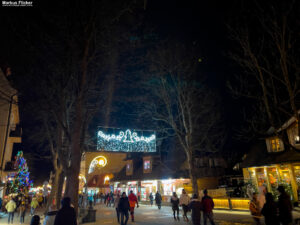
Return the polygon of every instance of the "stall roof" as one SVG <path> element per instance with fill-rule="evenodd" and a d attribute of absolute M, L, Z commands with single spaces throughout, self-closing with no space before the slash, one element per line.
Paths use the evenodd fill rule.
<path fill-rule="evenodd" d="M 242 167 L 245 168 L 250 167 L 265 166 L 275 164 L 289 163 L 300 162 L 300 153 L 294 150 L 289 148 L 281 152 L 273 153 L 268 153 L 265 141 L 260 141 L 252 147 L 246 157 L 242 163 Z"/>

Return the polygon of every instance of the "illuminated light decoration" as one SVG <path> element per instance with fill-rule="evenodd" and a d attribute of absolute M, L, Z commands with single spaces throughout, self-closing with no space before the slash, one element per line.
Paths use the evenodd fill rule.
<path fill-rule="evenodd" d="M 84 183 L 86 183 L 86 179 L 84 175 L 80 174 L 79 176 L 79 180 L 83 180 Z"/>
<path fill-rule="evenodd" d="M 104 184 L 107 184 L 105 183 L 109 182 L 110 179 L 109 176 L 105 176 L 104 180 Z"/>
<path fill-rule="evenodd" d="M 127 152 L 156 152 L 156 136 L 154 132 L 146 131 L 132 131 L 128 129 L 124 131 L 118 129 L 108 128 L 109 131 L 113 131 L 108 134 L 103 131 L 104 130 L 99 130 L 97 134 L 97 149 L 102 151 Z M 143 136 L 144 133 L 148 134 L 148 136 Z M 115 133 L 116 130 L 120 130 L 118 131 Z"/>
<path fill-rule="evenodd" d="M 88 173 L 90 173 L 95 172 L 93 171 L 97 168 L 102 168 L 106 166 L 107 162 L 107 161 L 106 157 L 102 156 L 98 156 L 96 157 L 92 160 L 90 164 Z"/>

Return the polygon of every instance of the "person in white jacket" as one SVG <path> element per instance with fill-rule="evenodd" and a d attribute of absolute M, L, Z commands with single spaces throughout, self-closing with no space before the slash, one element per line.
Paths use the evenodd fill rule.
<path fill-rule="evenodd" d="M 187 216 L 188 208 L 188 206 L 190 202 L 190 198 L 187 194 L 185 190 L 186 189 L 182 189 L 182 193 L 180 197 L 179 202 L 180 206 L 182 206 L 183 212 L 183 219 L 187 221 L 188 222 L 189 220 Z"/>
<path fill-rule="evenodd" d="M 48 213 L 47 213 L 43 222 L 43 225 L 54 225 L 55 218 L 57 213 L 57 209 L 56 211 L 55 206 L 50 206 L 49 209 Z"/>

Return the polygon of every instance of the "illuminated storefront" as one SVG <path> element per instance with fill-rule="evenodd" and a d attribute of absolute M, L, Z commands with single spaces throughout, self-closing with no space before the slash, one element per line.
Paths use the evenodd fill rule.
<path fill-rule="evenodd" d="M 292 196 L 292 200 L 296 201 L 299 199 L 298 192 L 298 187 L 300 187 L 300 163 L 291 163 L 287 164 L 277 164 L 265 166 L 244 168 L 243 172 L 246 183 L 251 183 L 255 186 L 256 190 L 262 185 L 266 187 L 268 191 L 276 195 L 277 193 L 277 189 L 279 185 L 284 185 L 288 190 Z"/>
<path fill-rule="evenodd" d="M 172 196 L 173 192 L 176 192 L 179 196 L 181 193 L 183 188 L 185 188 L 185 185 L 190 184 L 190 180 L 188 179 L 164 179 L 160 180 L 150 180 L 138 181 L 118 182 L 114 182 L 113 187 L 114 187 L 114 191 L 115 193 L 120 192 L 118 193 L 124 192 L 128 193 L 132 190 L 136 195 L 140 192 L 141 200 L 144 201 L 149 201 L 149 196 L 151 192 L 154 196 L 157 191 L 159 191 L 162 196 L 164 202 L 165 201 L 169 201 L 171 196 Z"/>

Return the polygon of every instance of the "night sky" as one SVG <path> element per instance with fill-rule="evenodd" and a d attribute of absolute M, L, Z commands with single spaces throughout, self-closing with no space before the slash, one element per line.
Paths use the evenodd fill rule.
<path fill-rule="evenodd" d="M 153 28 L 159 37 L 174 37 L 178 41 L 194 43 L 199 50 L 199 56 L 202 60 L 201 65 L 201 72 L 206 74 L 208 85 L 218 93 L 221 99 L 227 133 L 227 141 L 224 148 L 225 152 L 244 151 L 242 143 L 234 138 L 234 132 L 244 125 L 240 108 L 247 104 L 247 100 L 233 99 L 229 91 L 226 86 L 226 82 L 230 80 L 232 75 L 241 72 L 237 67 L 226 55 L 233 44 L 229 39 L 226 24 L 238 19 L 240 15 L 240 10 L 242 6 L 241 1 L 219 1 L 213 0 L 207 1 L 197 0 L 193 1 L 155 0 L 148 0 L 146 11 L 140 10 L 143 17 L 143 22 L 142 26 L 148 26 Z M 26 80 L 26 74 L 22 74 L 21 66 L 17 64 L 16 48 L 21 52 L 28 51 L 27 46 L 17 44 L 20 39 L 19 32 L 23 33 L 26 23 L 43 23 L 39 19 L 40 15 L 45 11 L 51 11 L 33 0 L 34 6 L 31 8 L 1 8 L 1 49 L 0 64 L 3 68 L 8 65 L 12 67 L 13 73 L 20 73 Z M 40 183 L 47 179 L 52 168 L 50 159 L 41 160 L 36 157 L 39 155 L 39 149 L 43 148 L 43 144 L 37 144 L 32 142 L 31 137 L 38 129 L 36 129 L 37 124 L 31 122 L 35 116 L 34 112 L 26 109 L 27 100 L 29 102 L 31 97 L 21 92 L 20 99 L 21 122 L 23 129 L 23 144 L 15 147 L 15 151 L 22 149 L 25 153 L 28 159 L 33 178 L 36 184 Z M 43 29 L 54 29 L 45 23 Z M 24 16 L 28 20 L 24 21 Z M 22 20 L 19 24 L 17 20 Z"/>

